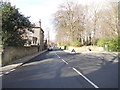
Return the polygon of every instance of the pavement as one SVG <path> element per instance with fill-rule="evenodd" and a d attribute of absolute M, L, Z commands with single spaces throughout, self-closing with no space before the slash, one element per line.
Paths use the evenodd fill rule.
<path fill-rule="evenodd" d="M 44 51 L 37 53 L 36 53 L 32 55 L 26 56 L 17 60 L 16 60 L 12 62 L 8 65 L 1 67 L 0 71 L 0 75 L 5 73 L 18 67 L 22 65 L 32 59 L 41 54 L 45 53 L 47 50 L 44 50 Z"/>

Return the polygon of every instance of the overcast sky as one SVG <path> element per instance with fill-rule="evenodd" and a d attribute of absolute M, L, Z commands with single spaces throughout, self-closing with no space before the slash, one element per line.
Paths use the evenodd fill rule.
<path fill-rule="evenodd" d="M 19 11 L 26 16 L 31 16 L 30 21 L 33 23 L 38 23 L 40 18 L 42 22 L 42 27 L 45 32 L 45 34 L 46 36 L 47 30 L 50 30 L 50 39 L 53 40 L 55 39 L 55 34 L 53 26 L 51 22 L 52 18 L 52 16 L 57 10 L 59 5 L 65 1 L 67 0 L 8 0 L 12 3 L 11 4 L 16 6 L 16 8 L 19 8 Z M 74 1 L 78 1 L 78 3 L 87 4 L 91 4 L 91 6 L 93 2 L 97 4 L 101 3 L 103 3 L 101 2 L 105 0 L 71 0 Z M 113 1 L 117 1 L 115 0 L 110 0 Z"/>

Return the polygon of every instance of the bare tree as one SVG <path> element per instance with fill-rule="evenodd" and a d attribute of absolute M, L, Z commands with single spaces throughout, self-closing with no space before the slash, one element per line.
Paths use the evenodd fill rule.
<path fill-rule="evenodd" d="M 110 6 L 107 6 L 108 8 L 101 12 L 102 17 L 101 22 L 102 22 L 101 25 L 101 32 L 103 37 L 109 37 L 118 35 L 118 4 L 114 2 L 107 4 Z"/>
<path fill-rule="evenodd" d="M 76 41 L 82 42 L 81 41 L 81 34 L 83 33 L 80 33 L 84 30 L 83 25 L 84 27 L 83 22 L 84 24 L 83 20 L 84 21 L 83 19 L 85 18 L 85 13 L 84 15 L 83 9 L 84 9 L 82 5 L 78 5 L 77 3 L 70 2 L 66 2 L 68 3 L 63 4 L 60 6 L 60 10 L 57 11 L 55 15 L 54 22 L 55 20 L 55 24 L 57 28 L 57 30 L 60 30 L 57 32 L 65 33 L 61 35 L 65 36 L 61 38 L 63 39 L 62 40 L 66 42 L 67 41 L 71 44 Z M 60 35 L 59 34 L 61 33 L 58 33 L 57 35 L 57 39 Z"/>
<path fill-rule="evenodd" d="M 118 18 L 118 14 L 117 5 L 116 3 L 112 3 L 108 4 L 107 8 L 101 9 L 102 5 L 96 6 L 91 7 L 87 5 L 85 6 L 81 5 L 77 3 L 71 2 L 68 1 L 68 2 L 61 4 L 58 11 L 54 14 L 54 22 L 56 29 L 57 33 L 56 38 L 57 36 L 57 41 L 60 43 L 66 43 L 71 45 L 75 43 L 75 42 L 79 42 L 79 44 L 81 43 L 83 45 L 88 45 L 96 43 L 98 39 L 105 37 L 109 37 L 113 36 L 118 35 L 117 29 L 118 25 L 117 26 Z"/>

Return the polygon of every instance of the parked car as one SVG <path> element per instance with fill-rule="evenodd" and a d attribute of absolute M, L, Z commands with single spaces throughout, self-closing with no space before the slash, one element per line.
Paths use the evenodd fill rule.
<path fill-rule="evenodd" d="M 53 47 L 51 45 L 49 48 L 48 46 L 48 51 L 52 51 L 53 49 Z"/>

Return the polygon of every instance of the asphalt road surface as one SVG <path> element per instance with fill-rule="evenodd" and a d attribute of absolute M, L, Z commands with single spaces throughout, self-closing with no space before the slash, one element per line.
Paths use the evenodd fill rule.
<path fill-rule="evenodd" d="M 111 62 L 117 59 L 117 55 L 106 54 L 100 53 L 91 53 L 73 54 L 67 53 L 61 50 L 57 50 L 55 51 L 50 51 L 38 56 L 35 58 L 26 63 L 22 66 L 11 72 L 7 74 L 2 76 L 2 88 L 118 88 L 118 63 L 116 62 Z"/>

